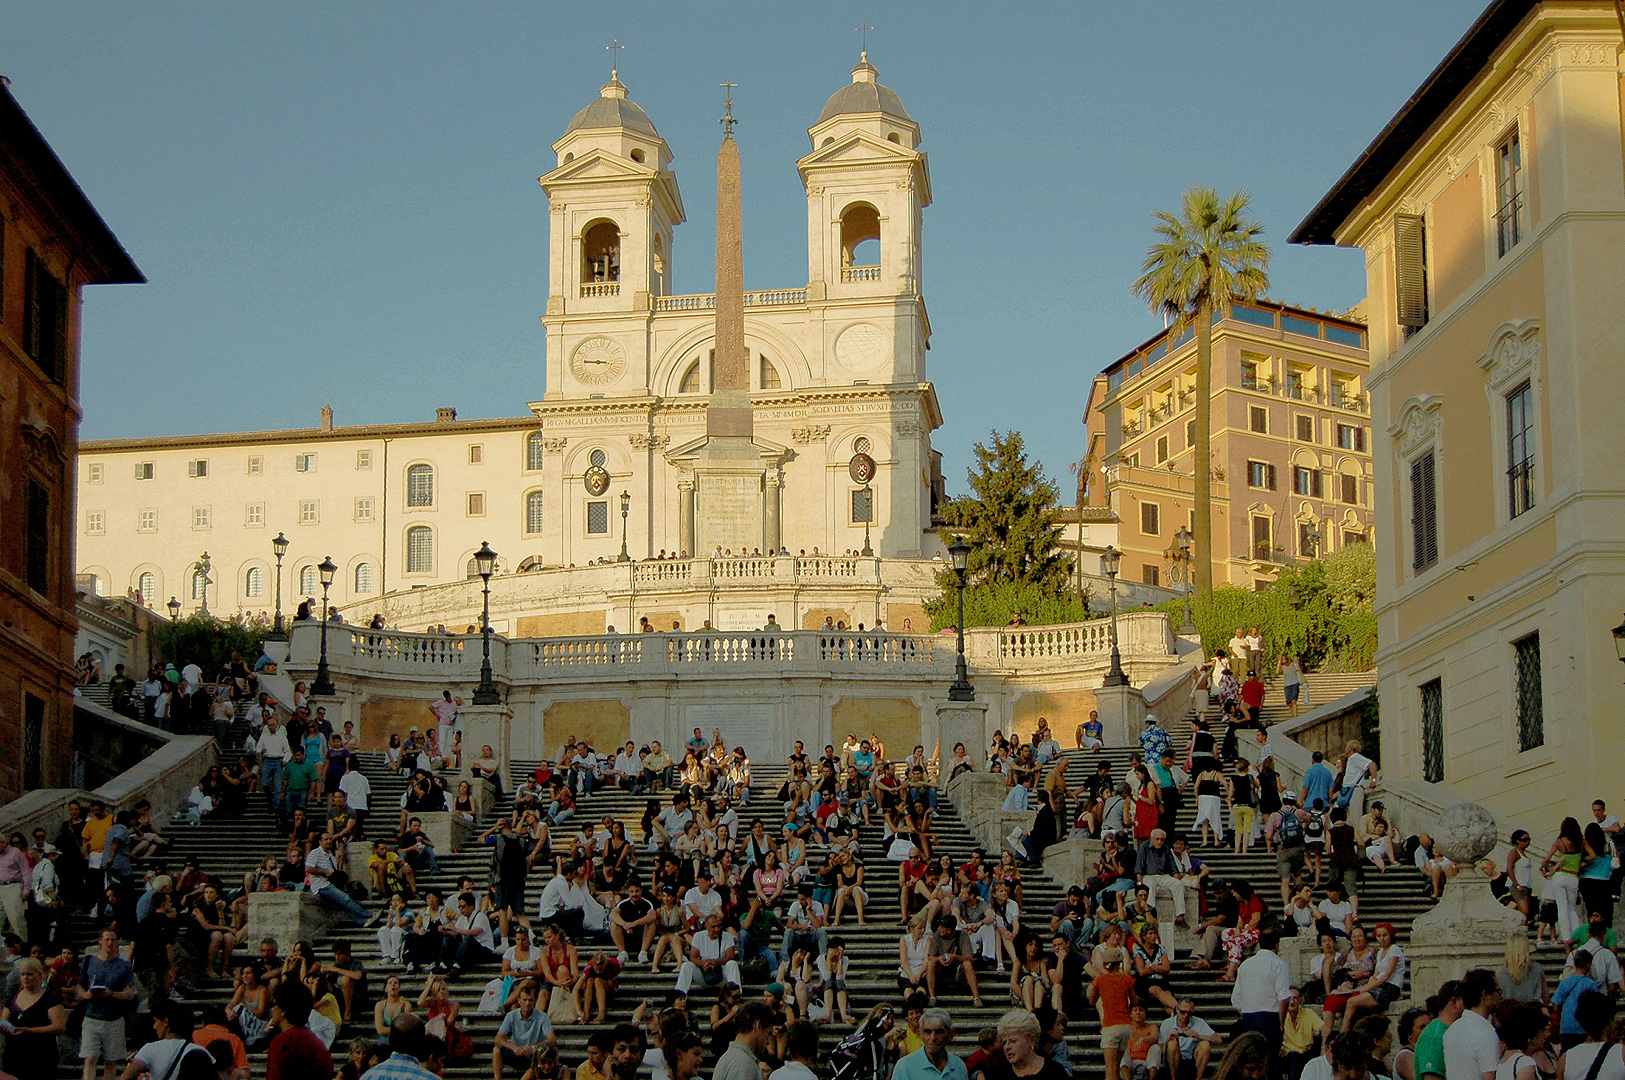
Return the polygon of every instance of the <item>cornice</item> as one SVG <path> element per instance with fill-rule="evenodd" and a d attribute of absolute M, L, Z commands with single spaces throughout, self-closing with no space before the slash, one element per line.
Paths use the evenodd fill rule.
<path fill-rule="evenodd" d="M 114 440 L 82 440 L 78 448 L 81 454 L 106 453 L 248 445 L 267 443 L 319 442 L 452 434 L 473 434 L 498 431 L 536 430 L 535 416 L 521 417 L 348 426 L 329 429 L 286 429 L 225 433 L 206 433 Z"/>

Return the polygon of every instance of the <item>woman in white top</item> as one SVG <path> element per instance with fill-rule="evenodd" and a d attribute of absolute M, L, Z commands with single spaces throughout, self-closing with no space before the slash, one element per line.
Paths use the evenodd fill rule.
<path fill-rule="evenodd" d="M 1404 953 L 1395 940 L 1395 927 L 1384 921 L 1375 927 L 1377 950 L 1374 969 L 1370 977 L 1356 988 L 1356 993 L 1346 1002 L 1341 1028 L 1345 1032 L 1349 1029 L 1355 1015 L 1360 1010 L 1385 1009 L 1402 995 L 1407 971 L 1407 961 Z"/>
<path fill-rule="evenodd" d="M 1507 867 L 1511 898 L 1519 911 L 1527 919 L 1531 912 L 1535 865 L 1529 853 L 1531 838 L 1527 831 L 1518 828 L 1511 836 L 1511 849 L 1508 854 Z"/>
<path fill-rule="evenodd" d="M 1576 1011 L 1576 1018 L 1586 1033 L 1584 1042 L 1568 1049 L 1559 1059 L 1556 1069 L 1556 1080 L 1589 1080 L 1595 1067 L 1595 1080 L 1625 1080 L 1625 1047 L 1617 1039 L 1618 1031 L 1609 1032 L 1615 1004 L 1606 995 L 1598 994 L 1595 998 L 1587 994 L 1582 996 Z M 1616 1035 L 1615 1041 L 1603 1042 L 1604 1034 Z M 1599 1053 L 1605 1054 L 1600 1064 L 1596 1061 Z"/>
<path fill-rule="evenodd" d="M 898 980 L 899 988 L 906 994 L 927 989 L 926 979 L 929 960 L 930 939 L 926 932 L 926 922 L 923 915 L 917 914 L 909 920 L 906 933 L 900 938 L 898 950 L 899 962 Z"/>
<path fill-rule="evenodd" d="M 1500 1033 L 1505 1046 L 1505 1051 L 1496 1071 L 1496 1080 L 1539 1080 L 1539 1065 L 1533 1055 L 1544 1050 L 1550 1027 L 1549 1014 L 1538 1004 L 1522 1003 L 1516 1005 L 1503 1016 Z"/>
<path fill-rule="evenodd" d="M 1298 936 L 1314 936 L 1315 925 L 1320 913 L 1313 902 L 1311 887 L 1305 883 L 1293 896 L 1288 911 L 1295 927 Z"/>

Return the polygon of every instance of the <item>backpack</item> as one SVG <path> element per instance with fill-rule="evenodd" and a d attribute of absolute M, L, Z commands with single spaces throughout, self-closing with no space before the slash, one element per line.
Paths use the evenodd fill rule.
<path fill-rule="evenodd" d="M 1305 836 L 1303 825 L 1295 808 L 1289 812 L 1284 807 L 1278 832 L 1282 846 L 1300 846 L 1304 844 Z"/>
<path fill-rule="evenodd" d="M 1304 830 L 1307 841 L 1324 843 L 1324 819 L 1320 814 L 1310 811 L 1310 816 Z"/>

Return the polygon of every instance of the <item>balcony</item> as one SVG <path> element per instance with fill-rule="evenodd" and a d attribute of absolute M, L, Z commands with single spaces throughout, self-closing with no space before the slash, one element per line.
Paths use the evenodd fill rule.
<path fill-rule="evenodd" d="M 608 282 L 585 283 L 580 286 L 580 295 L 582 299 L 591 298 L 618 296 L 620 290 L 618 281 Z"/>
<path fill-rule="evenodd" d="M 846 267 L 841 269 L 841 279 L 843 283 L 870 282 L 878 282 L 881 278 L 881 271 L 879 266 L 867 266 L 863 267 Z"/>

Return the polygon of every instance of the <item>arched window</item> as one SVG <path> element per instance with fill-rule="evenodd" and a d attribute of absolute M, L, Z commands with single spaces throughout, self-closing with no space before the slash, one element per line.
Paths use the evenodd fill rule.
<path fill-rule="evenodd" d="M 149 606 L 156 604 L 156 593 L 157 589 L 155 575 L 150 572 L 144 572 L 137 578 L 137 590 L 143 602 Z"/>
<path fill-rule="evenodd" d="M 591 465 L 595 467 L 603 467 L 607 459 L 603 450 L 595 449 L 590 453 L 589 460 Z"/>
<path fill-rule="evenodd" d="M 263 573 L 260 567 L 251 567 L 245 572 L 244 587 L 244 596 L 254 598 L 261 597 L 263 593 Z"/>
<path fill-rule="evenodd" d="M 863 436 L 859 436 L 854 442 L 854 452 L 867 454 L 871 452 L 872 448 L 871 440 L 867 437 Z"/>
<path fill-rule="evenodd" d="M 702 372 L 701 362 L 697 360 L 692 363 L 685 373 L 680 383 L 678 392 L 682 394 L 695 393 L 708 393 L 714 381 L 715 349 L 709 351 L 705 372 Z"/>
<path fill-rule="evenodd" d="M 528 437 L 526 451 L 527 471 L 539 471 L 543 469 L 543 436 L 539 433 L 533 433 Z"/>
<path fill-rule="evenodd" d="M 540 534 L 543 530 L 543 523 L 544 497 L 541 491 L 527 493 L 525 511 L 525 526 L 527 534 Z"/>
<path fill-rule="evenodd" d="M 206 599 L 207 577 L 201 569 L 192 570 L 190 590 L 191 599 L 199 601 Z"/>
<path fill-rule="evenodd" d="M 426 526 L 415 526 L 407 530 L 406 541 L 406 572 L 410 574 L 425 574 L 433 572 L 433 539 L 432 530 Z"/>
<path fill-rule="evenodd" d="M 356 565 L 353 576 L 353 593 L 359 595 L 371 594 L 373 590 L 373 567 L 368 563 L 361 563 Z"/>
<path fill-rule="evenodd" d="M 639 163 L 643 163 L 646 159 L 645 152 L 640 149 L 634 148 L 630 154 L 632 160 Z"/>
<path fill-rule="evenodd" d="M 880 226 L 878 212 L 874 206 L 866 203 L 857 203 L 849 207 L 843 212 L 841 220 L 841 242 L 843 266 L 848 268 L 857 267 L 878 266 L 880 262 Z"/>
<path fill-rule="evenodd" d="M 306 597 L 312 596 L 318 591 L 319 583 L 317 570 L 314 565 L 306 565 L 299 571 L 299 592 Z"/>
<path fill-rule="evenodd" d="M 618 282 L 620 273 L 620 234 L 615 222 L 599 221 L 589 227 L 583 235 L 582 246 L 582 284 Z"/>
<path fill-rule="evenodd" d="M 782 389 L 782 382 L 779 374 L 773 363 L 764 355 L 759 358 L 759 388 L 763 390 Z"/>
<path fill-rule="evenodd" d="M 434 503 L 434 471 L 432 466 L 425 464 L 418 464 L 407 467 L 407 507 L 431 507 Z"/>

